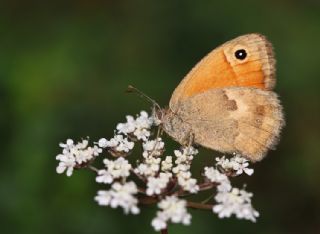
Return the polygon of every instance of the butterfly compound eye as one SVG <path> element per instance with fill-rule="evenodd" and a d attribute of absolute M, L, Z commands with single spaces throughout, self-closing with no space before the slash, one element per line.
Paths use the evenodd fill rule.
<path fill-rule="evenodd" d="M 240 60 L 244 60 L 247 56 L 247 54 L 246 50 L 242 49 L 240 49 L 235 52 L 235 57 Z"/>

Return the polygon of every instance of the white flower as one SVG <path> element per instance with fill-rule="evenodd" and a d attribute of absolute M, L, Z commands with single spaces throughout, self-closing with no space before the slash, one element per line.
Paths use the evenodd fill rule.
<path fill-rule="evenodd" d="M 197 193 L 199 190 L 199 186 L 197 184 L 197 180 L 193 178 L 190 178 L 186 179 L 182 177 L 178 177 L 178 184 L 182 187 L 184 191 L 189 191 L 191 193 Z"/>
<path fill-rule="evenodd" d="M 176 161 L 175 159 L 176 166 L 172 168 L 172 172 L 175 173 L 178 179 L 178 183 L 182 188 L 184 191 L 188 191 L 191 193 L 196 193 L 199 191 L 199 187 L 197 184 L 197 180 L 193 178 L 191 178 L 191 174 L 190 170 L 192 159 L 193 161 L 193 156 L 198 153 L 198 151 L 192 147 L 187 147 L 180 150 L 175 150 L 174 153 L 176 157 Z"/>
<path fill-rule="evenodd" d="M 116 151 L 123 152 L 129 152 L 132 148 L 133 150 L 134 144 L 134 142 L 130 142 L 126 139 L 123 140 L 125 141 L 120 144 L 118 145 L 120 146 L 116 147 Z"/>
<path fill-rule="evenodd" d="M 104 159 L 103 162 L 105 165 L 107 169 L 107 170 L 113 178 L 120 178 L 120 177 L 124 178 L 129 176 L 130 175 L 130 171 L 132 167 L 127 160 L 122 157 L 120 157 L 115 160 Z"/>
<path fill-rule="evenodd" d="M 232 188 L 231 184 L 229 180 L 224 180 L 226 181 L 221 181 L 219 185 L 217 187 L 217 191 L 220 192 L 227 192 L 231 190 Z"/>
<path fill-rule="evenodd" d="M 156 157 L 160 155 L 163 153 L 164 143 L 161 138 L 156 139 L 158 140 L 149 140 L 145 142 L 142 144 L 144 152 L 143 153 L 144 161 L 138 165 L 136 169 L 133 171 L 138 174 L 146 176 L 154 176 L 160 169 L 161 158 Z"/>
<path fill-rule="evenodd" d="M 173 173 L 178 174 L 181 172 L 185 172 L 189 171 L 191 166 L 188 164 L 179 164 L 173 168 L 172 171 Z"/>
<path fill-rule="evenodd" d="M 98 175 L 96 178 L 96 182 L 101 183 L 110 184 L 115 180 L 113 179 L 121 178 L 125 178 L 129 176 L 130 175 L 131 165 L 127 160 L 121 157 L 120 157 L 115 160 L 114 161 L 106 159 L 103 160 L 104 163 L 107 169 L 108 170 L 103 169 L 98 171 Z"/>
<path fill-rule="evenodd" d="M 136 125 L 135 120 L 132 116 L 128 115 L 126 116 L 127 122 L 125 123 L 119 123 L 116 128 L 118 131 L 118 133 L 122 133 L 126 135 L 129 133 L 131 133 L 135 131 Z"/>
<path fill-rule="evenodd" d="M 132 167 L 127 160 L 122 157 L 120 157 L 115 160 L 114 161 L 106 159 L 103 160 L 103 162 L 108 169 L 108 170 L 113 177 L 116 178 L 122 177 L 126 177 L 130 175 L 130 170 Z"/>
<path fill-rule="evenodd" d="M 112 196 L 110 192 L 110 191 L 101 190 L 99 191 L 98 191 L 97 195 L 94 199 L 97 201 L 99 205 L 103 206 L 107 206 L 109 205 L 112 198 Z"/>
<path fill-rule="evenodd" d="M 96 182 L 101 183 L 109 184 L 113 182 L 113 177 L 107 170 L 103 169 L 104 170 L 99 170 L 98 172 L 98 176 L 96 178 Z"/>
<path fill-rule="evenodd" d="M 100 140 L 99 138 L 98 145 L 98 146 L 102 148 L 106 148 L 108 145 L 108 140 L 105 138 L 101 138 Z"/>
<path fill-rule="evenodd" d="M 143 111 L 142 110 L 135 120 L 131 115 L 126 116 L 127 122 L 125 123 L 120 123 L 117 125 L 117 129 L 118 133 L 126 135 L 131 134 L 132 134 L 139 140 L 147 141 L 150 135 L 150 129 L 152 126 L 154 122 L 152 117 L 149 117 L 147 112 Z"/>
<path fill-rule="evenodd" d="M 67 170 L 67 176 L 71 176 L 74 168 L 75 167 L 84 163 L 86 163 L 90 161 L 100 154 L 103 150 L 97 146 L 89 147 L 88 146 L 88 140 L 83 140 L 80 142 L 74 145 L 74 141 L 70 139 L 68 139 L 65 144 L 64 142 L 59 144 L 62 149 L 62 154 L 56 155 L 56 159 L 60 161 L 58 166 L 56 169 L 57 173 L 61 174 L 62 173 L 66 170 Z"/>
<path fill-rule="evenodd" d="M 101 138 L 98 143 L 98 145 L 102 148 L 111 148 L 116 151 L 121 152 L 125 152 L 127 153 L 134 148 L 134 142 L 132 142 L 128 141 L 128 138 L 124 138 L 123 135 L 115 135 L 114 137 L 109 140 L 104 139 L 106 138 Z"/>
<path fill-rule="evenodd" d="M 157 212 L 157 217 L 155 217 L 152 221 L 151 225 L 154 227 L 155 231 L 159 231 L 163 229 L 167 228 L 167 220 L 164 213 L 162 212 Z"/>
<path fill-rule="evenodd" d="M 135 173 L 146 176 L 154 176 L 160 169 L 161 158 L 156 157 L 160 155 L 163 153 L 164 143 L 161 138 L 156 139 L 158 140 L 152 140 L 144 142 L 143 143 L 143 148 L 144 152 L 143 153 L 144 161 L 138 165 L 136 169 L 134 169 Z"/>
<path fill-rule="evenodd" d="M 191 215 L 187 212 L 186 205 L 186 201 L 184 200 L 179 199 L 175 196 L 168 196 L 164 199 L 162 200 L 158 203 L 158 207 L 162 210 L 157 212 L 157 216 L 152 220 L 152 225 L 156 231 L 159 231 L 167 227 L 167 222 L 171 221 L 173 223 L 181 223 L 185 225 L 189 225 L 191 220 Z"/>
<path fill-rule="evenodd" d="M 72 139 L 68 139 L 67 138 L 66 143 L 61 143 L 58 145 L 62 148 L 68 148 L 73 146 L 74 145 L 74 141 Z"/>
<path fill-rule="evenodd" d="M 153 175 L 154 173 L 154 172 L 149 165 L 144 163 L 140 163 L 137 168 L 134 169 L 134 172 L 137 174 L 149 176 L 149 175 Z"/>
<path fill-rule="evenodd" d="M 98 191 L 98 193 L 95 199 L 98 203 L 100 205 L 105 206 L 109 206 L 113 208 L 121 207 L 127 215 L 128 213 L 137 214 L 141 211 L 140 210 L 137 206 L 138 202 L 138 201 L 134 196 L 138 191 L 137 187 L 134 182 L 130 182 L 123 184 L 121 184 L 117 182 L 113 183 L 111 189 L 108 191 Z"/>
<path fill-rule="evenodd" d="M 219 183 L 224 180 L 227 180 L 228 179 L 226 175 L 221 173 L 216 169 L 212 167 L 205 167 L 204 170 L 204 174 L 211 182 L 215 182 Z"/>
<path fill-rule="evenodd" d="M 172 169 L 174 173 L 179 173 L 179 171 L 187 171 L 190 169 L 190 165 L 193 159 L 193 156 L 197 154 L 198 152 L 195 148 L 191 147 L 187 147 L 180 150 L 175 150 L 174 153 L 176 157 L 175 164 L 176 162 L 176 167 L 175 167 Z"/>
<path fill-rule="evenodd" d="M 141 111 L 140 113 L 140 117 L 139 114 L 136 119 L 136 125 L 141 128 L 145 128 L 148 129 L 152 127 L 153 121 L 152 117 L 149 117 L 148 113 L 145 111 Z"/>
<path fill-rule="evenodd" d="M 235 170 L 237 175 L 239 175 L 243 173 L 243 172 L 250 176 L 254 173 L 254 170 L 252 168 L 248 168 L 249 164 L 248 160 L 244 158 L 239 155 L 236 155 L 230 159 L 234 161 L 233 168 L 233 170 Z"/>
<path fill-rule="evenodd" d="M 218 187 L 217 185 L 217 190 L 221 192 L 223 191 L 227 192 L 231 190 L 231 184 L 227 176 L 226 175 L 221 173 L 216 169 L 212 167 L 205 167 L 204 170 L 205 170 L 204 175 L 212 182 L 219 183 Z"/>
<path fill-rule="evenodd" d="M 215 161 L 216 159 L 216 165 L 221 167 L 222 168 L 226 170 L 231 168 L 233 167 L 232 163 L 229 162 L 231 161 L 224 156 L 220 157 L 222 158 L 216 157 Z"/>
<path fill-rule="evenodd" d="M 166 156 L 165 161 L 164 159 L 161 163 L 161 170 L 164 171 L 171 171 L 171 170 L 173 166 L 172 160 L 172 156 Z"/>
<path fill-rule="evenodd" d="M 93 145 L 92 149 L 91 147 L 93 155 L 96 156 L 98 156 L 101 152 L 102 154 L 102 149 L 95 145 L 94 147 Z"/>
<path fill-rule="evenodd" d="M 148 113 L 144 111 L 141 111 L 139 116 L 136 119 L 136 129 L 133 134 L 140 140 L 147 141 L 150 135 L 150 133 L 149 129 L 152 127 L 153 123 L 153 118 L 148 116 Z"/>
<path fill-rule="evenodd" d="M 134 132 L 134 134 L 137 138 L 139 140 L 147 141 L 150 136 L 150 134 L 151 134 L 149 130 L 145 129 L 136 129 Z"/>
<path fill-rule="evenodd" d="M 197 193 L 199 190 L 199 186 L 197 184 L 197 180 L 190 177 L 192 176 L 190 171 L 184 172 L 186 171 L 180 171 L 178 175 L 177 173 L 178 183 L 181 187 L 182 187 L 184 191 L 189 191 L 191 193 Z"/>
<path fill-rule="evenodd" d="M 239 175 L 243 173 L 243 172 L 250 176 L 251 175 L 255 172 L 254 171 L 252 168 L 248 168 L 249 164 L 248 160 L 244 158 L 240 155 L 238 154 L 234 154 L 234 155 L 232 158 L 228 159 L 224 158 L 226 157 L 224 156 L 220 158 L 216 158 L 217 163 L 216 164 L 216 165 L 221 167 L 223 170 L 228 171 L 235 171 L 237 175 Z"/>
<path fill-rule="evenodd" d="M 198 152 L 195 148 L 191 147 L 186 147 L 181 150 L 175 150 L 174 153 L 177 158 L 175 162 L 176 164 L 185 163 L 189 162 L 193 160 L 193 156 L 197 154 Z"/>
<path fill-rule="evenodd" d="M 144 142 L 143 145 L 143 151 L 144 149 L 143 155 L 144 157 L 153 156 L 158 156 L 162 154 L 164 147 L 164 143 L 161 138 L 157 138 L 156 140 L 152 140 Z"/>
<path fill-rule="evenodd" d="M 134 142 L 129 142 L 127 138 L 123 138 L 123 136 L 121 135 L 117 135 L 118 143 L 117 147 L 116 148 L 115 147 L 116 151 L 123 152 L 129 152 L 132 148 L 133 150 L 134 144 Z"/>
<path fill-rule="evenodd" d="M 72 155 L 68 154 L 60 154 L 56 156 L 57 161 L 58 160 L 60 160 L 58 167 L 56 169 L 57 173 L 61 174 L 66 170 L 67 170 L 66 174 L 68 175 L 66 176 L 71 176 L 73 172 L 73 170 L 76 164 L 75 159 Z"/>
<path fill-rule="evenodd" d="M 119 145 L 119 140 L 120 142 L 123 138 L 123 136 L 121 135 L 115 135 L 114 137 L 109 140 L 107 140 L 104 138 L 100 139 L 99 142 L 99 146 L 105 148 L 113 148 Z"/>
<path fill-rule="evenodd" d="M 149 160 L 148 163 L 140 163 L 137 168 L 134 169 L 134 172 L 138 174 L 143 175 L 147 177 L 149 176 L 153 176 L 158 172 L 160 167 L 159 164 L 160 159 L 158 160 L 154 159 L 156 160 Z"/>
<path fill-rule="evenodd" d="M 77 163 L 79 164 L 84 163 L 88 161 L 89 161 L 95 157 L 93 156 L 98 156 L 102 151 L 101 149 L 96 146 L 92 147 L 90 147 L 84 146 L 88 148 L 81 148 L 83 147 L 76 149 L 78 148 L 73 148 L 71 151 L 74 155 Z"/>
<path fill-rule="evenodd" d="M 166 188 L 169 181 L 172 176 L 172 174 L 170 173 L 160 173 L 158 177 L 149 177 L 147 181 L 147 189 L 146 191 L 147 195 L 151 196 L 155 194 L 160 194 L 162 190 Z"/>
<path fill-rule="evenodd" d="M 250 220 L 255 223 L 257 217 L 259 216 L 259 213 L 252 207 L 251 202 L 252 193 L 249 193 L 244 190 L 240 190 L 236 188 L 234 188 L 229 192 L 218 192 L 215 198 L 218 204 L 214 205 L 213 208 L 213 212 L 218 214 L 219 219 L 220 218 L 229 217 L 233 214 L 235 214 L 238 219 L 245 219 Z"/>

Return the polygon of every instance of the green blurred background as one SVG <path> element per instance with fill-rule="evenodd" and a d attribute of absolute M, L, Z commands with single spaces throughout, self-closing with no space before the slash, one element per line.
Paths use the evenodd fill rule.
<path fill-rule="evenodd" d="M 99 186 L 94 183 L 94 175 L 87 171 L 78 171 L 70 178 L 55 173 L 55 155 L 61 152 L 57 144 L 69 137 L 76 139 L 89 136 L 94 140 L 104 137 L 111 137 L 116 123 L 123 121 L 126 114 L 134 114 L 150 107 L 145 101 L 131 94 L 123 93 L 129 83 L 138 87 L 158 101 L 162 106 L 166 105 L 175 86 L 199 59 L 216 46 L 239 35 L 252 32 L 259 32 L 266 35 L 273 43 L 276 51 L 278 83 L 276 89 L 284 105 L 287 123 L 277 150 L 270 152 L 267 158 L 254 166 L 255 174 L 251 177 L 243 176 L 240 182 L 247 184 L 247 190 L 254 192 L 253 205 L 262 213 L 256 224 L 246 221 L 231 219 L 220 220 L 208 211 L 193 211 L 192 226 L 170 225 L 169 233 L 320 233 L 320 123 L 320 1 L 257 1 L 251 0 L 234 1 L 230 0 L 208 1 L 102 1 L 95 0 L 65 1 L 13 1 L 0 2 L 0 117 L 2 153 L 0 167 L 0 233 L 154 233 L 150 224 L 156 210 L 152 208 L 145 208 L 140 216 L 124 216 L 121 211 L 100 207 L 92 200 Z M 204 152 L 203 160 L 212 162 L 215 154 Z"/>

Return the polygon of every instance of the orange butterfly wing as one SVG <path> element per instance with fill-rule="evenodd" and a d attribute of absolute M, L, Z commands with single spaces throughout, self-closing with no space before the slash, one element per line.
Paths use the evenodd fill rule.
<path fill-rule="evenodd" d="M 206 91 L 212 89 L 230 87 L 254 87 L 267 90 L 271 90 L 275 84 L 275 61 L 271 43 L 263 36 L 259 34 L 246 34 L 248 35 L 241 36 L 225 43 L 212 51 L 205 57 L 191 70 L 174 91 L 170 101 L 170 108 L 177 106 L 179 102 L 184 100 L 187 98 Z"/>

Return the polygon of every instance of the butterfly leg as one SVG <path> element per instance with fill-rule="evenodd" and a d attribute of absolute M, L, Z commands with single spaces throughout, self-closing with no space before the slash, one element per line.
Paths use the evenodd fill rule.
<path fill-rule="evenodd" d="M 151 155 L 154 155 L 155 151 L 156 153 L 157 147 L 159 143 L 158 139 L 161 138 L 162 135 L 164 131 L 163 129 L 163 125 L 162 124 L 158 125 L 157 130 L 157 131 L 155 139 L 156 143 L 155 143 L 151 152 Z"/>
<path fill-rule="evenodd" d="M 188 138 L 187 143 L 187 147 L 190 148 L 194 143 L 195 138 L 195 134 L 193 132 L 189 132 L 188 137 L 187 135 Z"/>

